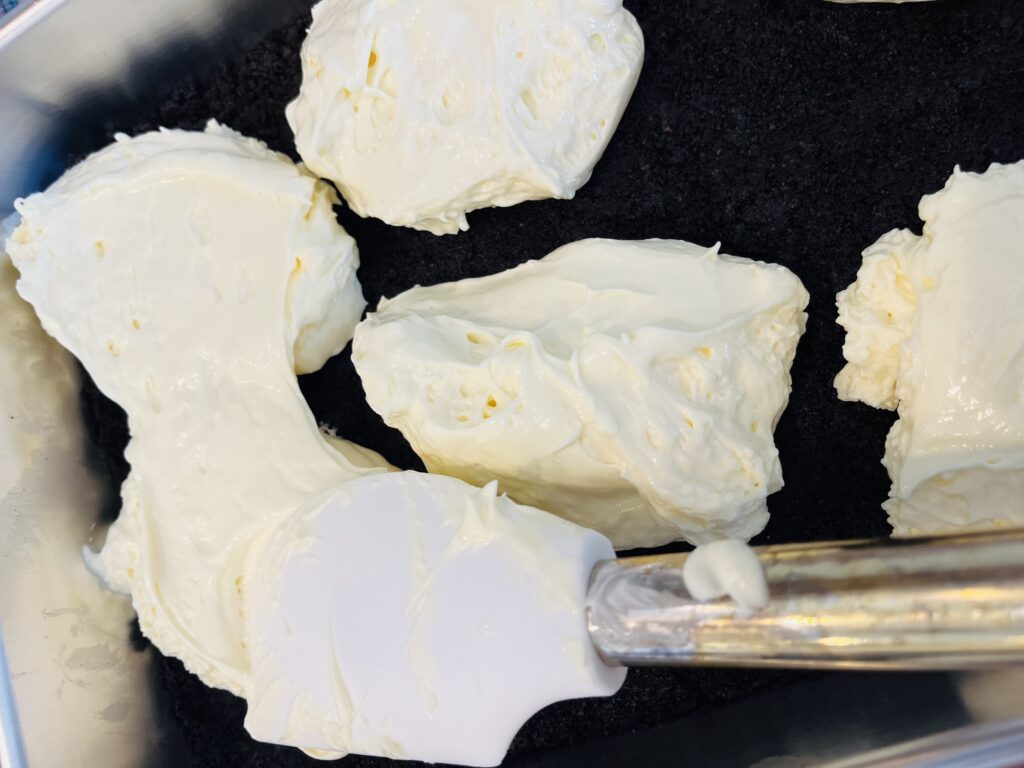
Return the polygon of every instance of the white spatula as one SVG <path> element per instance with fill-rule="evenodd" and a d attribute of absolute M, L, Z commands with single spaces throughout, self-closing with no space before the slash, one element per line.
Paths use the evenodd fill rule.
<path fill-rule="evenodd" d="M 417 473 L 396 473 L 351 480 L 287 519 L 254 557 L 246 611 L 252 660 L 246 726 L 257 739 L 298 746 L 327 757 L 344 751 L 471 765 L 497 765 L 521 724 L 541 707 L 560 699 L 613 694 L 625 677 L 624 664 L 705 664 L 818 667 L 961 668 L 1024 659 L 1024 532 L 888 543 L 871 542 L 773 547 L 757 551 L 770 592 L 764 608 L 749 613 L 725 599 L 702 603 L 691 598 L 682 575 L 686 555 L 616 559 L 603 536 L 451 478 Z"/>

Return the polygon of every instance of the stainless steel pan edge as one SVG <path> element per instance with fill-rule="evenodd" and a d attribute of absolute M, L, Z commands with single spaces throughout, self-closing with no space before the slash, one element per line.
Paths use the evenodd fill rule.
<path fill-rule="evenodd" d="M 101 591 L 82 564 L 79 548 L 89 540 L 108 493 L 90 470 L 80 416 L 78 371 L 73 359 L 42 331 L 31 308 L 15 295 L 15 271 L 0 248 L 0 625 L 10 673 L 0 691 L 0 762 L 4 767 L 186 765 L 191 761 L 162 719 L 152 654 L 132 649 L 132 612 L 129 600 Z M 306 0 L 28 0 L 0 19 L 0 223 L 13 210 L 14 199 L 45 187 L 65 169 L 69 157 L 95 149 L 142 110 L 162 98 L 168 86 L 206 70 L 253 45 L 271 29 L 311 3 Z"/>
<path fill-rule="evenodd" d="M 168 85 L 205 70 L 253 44 L 283 20 L 312 3 L 308 0 L 33 0 L 0 18 L 0 220 L 11 211 L 13 199 L 44 187 L 64 169 L 68 156 L 94 148 L 110 130 L 118 128 L 121 116 L 130 115 L 161 97 Z"/>

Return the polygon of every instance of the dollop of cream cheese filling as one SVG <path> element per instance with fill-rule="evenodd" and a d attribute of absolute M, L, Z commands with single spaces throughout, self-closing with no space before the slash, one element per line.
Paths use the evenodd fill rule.
<path fill-rule="evenodd" d="M 481 487 L 495 478 L 515 501 L 545 509 L 606 534 L 618 548 L 657 545 L 684 538 L 696 544 L 725 537 L 748 538 L 763 529 L 768 517 L 765 498 L 783 485 L 772 429 L 789 399 L 791 362 L 805 323 L 808 295 L 798 278 L 783 267 L 729 256 L 685 242 L 584 240 L 498 275 L 415 289 L 383 302 L 356 329 L 352 355 L 371 407 L 405 435 L 430 471 L 458 477 Z"/>
<path fill-rule="evenodd" d="M 286 112 L 301 158 L 316 173 L 335 182 L 354 212 L 441 235 L 469 228 L 465 213 L 485 206 L 507 206 L 532 199 L 569 198 L 587 181 L 616 128 L 638 78 L 644 51 L 642 31 L 620 0 L 487 0 L 324 0 L 313 8 L 313 22 L 301 50 L 302 85 Z"/>
<path fill-rule="evenodd" d="M 743 612 L 750 612 L 768 605 L 769 591 L 765 574 L 754 550 L 742 541 L 728 539 L 710 542 L 699 546 L 686 558 L 683 567 L 683 577 L 685 586 L 695 600 L 708 601 L 727 595 Z"/>
<path fill-rule="evenodd" d="M 243 694 L 251 666 L 244 605 L 253 575 L 245 565 L 251 542 L 272 519 L 295 509 L 310 496 L 347 479 L 382 470 L 383 460 L 370 452 L 323 439 L 298 389 L 295 373 L 316 369 L 346 344 L 365 304 L 355 272 L 359 260 L 354 242 L 335 221 L 331 188 L 281 155 L 212 122 L 204 132 L 160 131 L 117 140 L 71 169 L 48 190 L 15 203 L 21 219 L 5 247 L 20 273 L 18 291 L 33 306 L 47 331 L 78 357 L 102 391 L 126 410 L 132 437 L 126 453 L 132 471 L 122 488 L 122 511 L 91 564 L 112 589 L 130 593 L 143 631 L 166 654 L 176 656 L 208 684 Z"/>
<path fill-rule="evenodd" d="M 899 417 L 887 437 L 883 461 L 892 479 L 890 498 L 884 505 L 896 534 L 907 535 L 971 528 L 994 528 L 1024 525 L 1024 366 L 1024 313 L 1020 312 L 1024 288 L 1024 161 L 1011 165 L 994 164 L 982 174 L 955 171 L 942 191 L 922 198 L 919 209 L 924 226 L 922 235 L 895 229 L 866 250 L 856 281 L 838 295 L 839 323 L 847 332 L 843 353 L 848 362 L 834 382 L 840 398 L 898 411 Z"/>
<path fill-rule="evenodd" d="M 590 641 L 586 619 L 586 594 L 592 568 L 598 561 L 615 557 L 610 542 L 601 535 L 497 495 L 496 483 L 480 490 L 450 477 L 407 472 L 359 478 L 338 486 L 283 520 L 254 553 L 247 602 L 253 662 L 246 727 L 259 740 L 301 746 L 317 757 L 348 752 L 478 766 L 499 765 L 517 728 L 543 706 L 567 698 L 613 694 L 621 685 L 627 670 L 604 664 Z"/>

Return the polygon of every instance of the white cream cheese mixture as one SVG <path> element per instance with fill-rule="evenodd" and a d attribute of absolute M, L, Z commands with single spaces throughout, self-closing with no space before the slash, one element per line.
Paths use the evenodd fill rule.
<path fill-rule="evenodd" d="M 299 95 L 286 109 L 299 153 L 312 171 L 335 182 L 354 212 L 441 235 L 467 229 L 466 212 L 483 207 L 512 205 L 529 199 L 570 198 L 587 181 L 616 128 L 637 81 L 644 53 L 642 31 L 620 0 L 432 0 L 324 0 L 313 8 L 313 22 L 301 51 L 303 77 Z"/>
<path fill-rule="evenodd" d="M 805 324 L 808 295 L 798 278 L 783 267 L 737 258 L 681 241 L 586 240 L 564 246 L 544 258 L 489 277 L 413 289 L 383 302 L 356 330 L 352 355 L 371 407 L 408 439 L 430 471 L 455 476 L 481 486 L 496 478 L 511 498 L 555 513 L 606 534 L 618 548 L 657 545 L 682 538 L 698 544 L 725 537 L 748 538 L 762 530 L 768 518 L 765 497 L 782 487 L 782 473 L 772 431 L 790 395 L 789 369 Z"/>
<path fill-rule="evenodd" d="M 683 568 L 684 585 L 696 601 L 707 601 L 727 596 L 735 602 L 742 611 L 749 612 L 764 607 L 769 601 L 769 589 L 764 571 L 753 549 L 743 541 L 727 539 L 710 542 L 699 546 L 687 556 Z"/>
<path fill-rule="evenodd" d="M 338 451 L 322 438 L 299 390 L 295 373 L 316 369 L 347 342 L 365 304 L 354 272 L 359 262 L 354 242 L 335 221 L 331 188 L 264 145 L 211 122 L 205 132 L 161 131 L 118 140 L 78 164 L 46 191 L 17 202 L 21 221 L 5 245 L 21 276 L 17 289 L 34 307 L 45 329 L 78 357 L 103 392 L 126 410 L 132 438 L 126 452 L 132 470 L 122 489 L 122 510 L 99 555 L 89 559 L 110 588 L 130 593 L 143 631 L 166 654 L 176 656 L 208 684 L 242 694 L 250 667 L 242 601 L 251 579 L 244 560 L 254 534 L 274 516 L 293 510 L 311 495 L 367 471 L 381 460 L 362 450 Z"/>
<path fill-rule="evenodd" d="M 994 164 L 982 174 L 955 171 L 943 190 L 923 198 L 920 204 L 923 234 L 894 229 L 867 250 L 855 283 L 838 295 L 839 320 L 847 333 L 843 353 L 848 362 L 834 382 L 840 398 L 898 411 L 899 417 L 887 437 L 883 461 L 893 481 L 889 499 L 884 505 L 897 535 L 932 533 L 965 528 L 994 528 L 1024 525 L 1024 326 L 1024 161 L 1011 165 Z"/>

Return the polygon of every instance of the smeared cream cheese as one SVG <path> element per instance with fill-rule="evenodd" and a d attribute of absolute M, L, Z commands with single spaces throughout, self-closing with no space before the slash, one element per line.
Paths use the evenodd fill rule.
<path fill-rule="evenodd" d="M 616 128 L 638 78 L 643 56 L 643 32 L 619 0 L 433 0 L 324 0 L 313 8 L 313 22 L 301 52 L 303 76 L 299 95 L 286 109 L 299 153 L 313 171 L 336 182 L 350 207 L 360 215 L 442 234 L 468 229 L 465 213 L 485 206 L 507 206 L 531 199 L 570 198 L 587 180 Z"/>
<path fill-rule="evenodd" d="M 749 538 L 767 523 L 766 496 L 782 487 L 782 474 L 772 432 L 790 392 L 789 370 L 804 323 L 808 296 L 798 278 L 783 267 L 728 256 L 686 242 L 585 240 L 565 246 L 542 259 L 493 276 L 410 290 L 381 304 L 356 330 L 352 355 L 371 407 L 404 434 L 430 470 L 483 485 L 495 478 L 514 500 L 548 510 L 606 534 L 617 547 L 653 546 L 682 538 L 698 543 L 724 537 Z"/>
<path fill-rule="evenodd" d="M 903 535 L 967 528 L 992 528 L 1024 525 L 1024 357 L 1024 318 L 1020 304 L 1024 289 L 1024 161 L 1011 165 L 994 164 L 982 175 L 955 170 L 942 191 L 921 199 L 922 236 L 903 230 L 891 231 L 866 251 L 856 282 L 838 295 L 839 322 L 847 331 L 843 352 L 848 363 L 835 380 L 839 397 L 899 412 L 899 418 L 886 438 L 884 462 L 893 481 L 889 499 L 884 505 L 896 533 Z"/>
<path fill-rule="evenodd" d="M 744 542 L 736 540 L 720 540 L 698 546 L 685 560 L 683 568 L 684 583 L 693 598 L 699 601 L 707 601 L 728 595 L 743 611 L 750 611 L 767 606 L 769 595 L 767 581 L 762 567 L 754 551 Z"/>
<path fill-rule="evenodd" d="M 312 494 L 368 471 L 378 471 L 379 458 L 354 448 L 341 453 L 322 438 L 298 388 L 295 373 L 317 368 L 347 342 L 364 305 L 355 270 L 359 262 L 354 242 L 334 220 L 331 189 L 263 144 L 211 123 L 205 133 L 161 131 L 118 140 L 74 167 L 46 191 L 15 203 L 22 220 L 5 245 L 21 276 L 17 289 L 34 307 L 45 329 L 78 357 L 102 391 L 126 410 L 132 437 L 126 452 L 132 471 L 122 488 L 123 509 L 93 565 L 112 588 L 130 593 L 143 631 L 166 654 L 177 656 L 208 684 L 243 693 L 250 664 L 242 602 L 251 578 L 244 563 L 251 539 L 271 518 L 296 508 Z"/>
<path fill-rule="evenodd" d="M 319 754 L 345 752 L 479 766 L 500 764 L 513 735 L 527 718 L 549 703 L 572 697 L 610 695 L 622 685 L 626 670 L 603 663 L 590 642 L 585 615 L 587 585 L 594 563 L 615 556 L 605 537 L 498 495 L 494 483 L 481 490 L 449 477 L 406 472 L 361 478 L 338 486 L 287 518 L 255 553 L 247 605 L 253 660 L 246 727 L 256 739 L 300 746 Z"/>
<path fill-rule="evenodd" d="M 152 654 L 131 647 L 133 609 L 127 597 L 101 590 L 76 556 L 104 506 L 103 484 L 90 467 L 80 401 L 81 383 L 76 361 L 43 331 L 30 305 L 16 295 L 17 272 L 2 249 L 6 222 L 0 222 L 0 586 L 0 645 L 5 645 L 11 679 L 0 681 L 0 710 L 10 705 L 12 693 L 20 718 L 25 757 L 19 761 L 10 731 L 0 734 L 0 763 L 6 765 L 101 765 L 105 768 L 138 768 L 160 747 L 162 732 L 153 691 Z M 12 724 L 6 711 L 0 731 Z"/>

